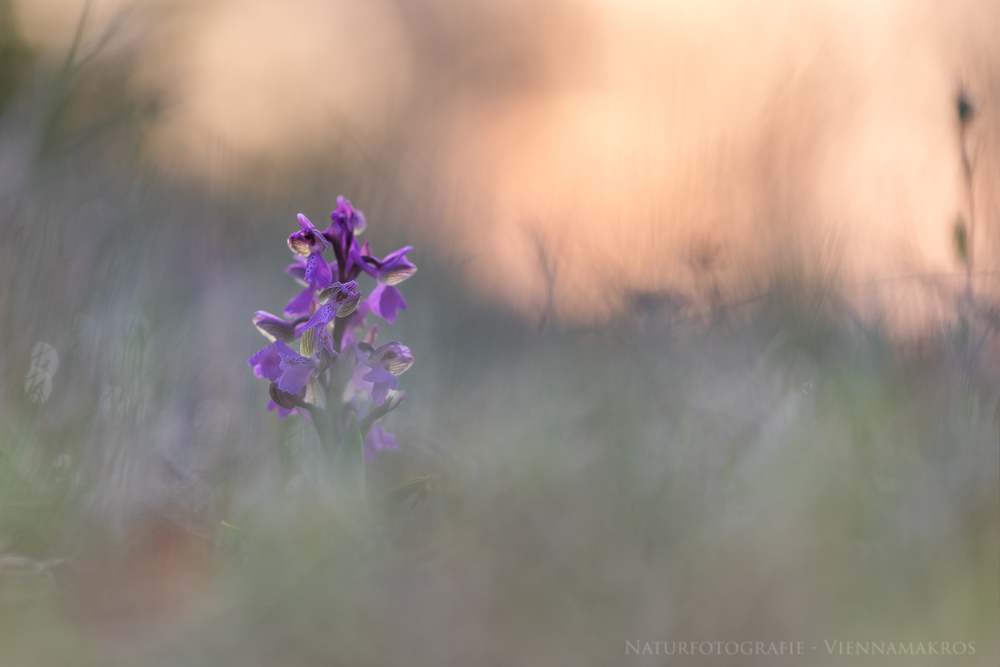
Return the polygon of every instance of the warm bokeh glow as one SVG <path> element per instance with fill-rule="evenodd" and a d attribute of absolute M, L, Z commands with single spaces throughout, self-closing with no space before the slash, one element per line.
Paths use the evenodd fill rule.
<path fill-rule="evenodd" d="M 223 145 L 238 172 L 241 156 L 281 164 L 345 137 L 370 147 L 394 136 L 393 173 L 436 223 L 420 230 L 426 242 L 441 241 L 460 255 L 472 287 L 535 317 L 549 308 L 568 321 L 595 321 L 611 315 L 635 292 L 671 292 L 696 305 L 710 286 L 724 303 L 746 298 L 785 264 L 807 269 L 813 281 L 835 280 L 858 298 L 856 306 L 885 305 L 901 323 L 924 322 L 940 308 L 942 295 L 905 276 L 947 273 L 964 285 L 950 242 L 953 222 L 966 209 L 953 100 L 961 81 L 971 89 L 983 111 L 974 129 L 979 190 L 998 173 L 999 140 L 996 132 L 1000 9 L 992 2 L 814 2 L 721 0 L 709 3 L 595 0 L 572 2 L 449 2 L 221 0 L 162 13 L 163 33 L 144 70 L 147 83 L 170 84 L 174 99 L 150 143 L 162 160 L 196 172 L 211 172 L 214 153 Z M 68 35 L 80 1 L 36 0 L 20 6 L 30 35 Z M 980 194 L 974 268 L 985 273 L 997 265 L 1000 241 L 996 195 Z M 977 289 L 995 290 L 999 279 L 994 273 L 978 279 Z M 122 2 L 96 4 L 105 17 Z"/>

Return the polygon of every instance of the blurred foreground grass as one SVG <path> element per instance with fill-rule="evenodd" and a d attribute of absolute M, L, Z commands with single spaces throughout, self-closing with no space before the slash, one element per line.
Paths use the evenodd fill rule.
<path fill-rule="evenodd" d="M 278 310 L 293 288 L 279 273 L 287 258 L 282 241 L 298 209 L 321 211 L 358 184 L 349 176 L 263 203 L 244 192 L 226 197 L 176 182 L 146 166 L 135 138 L 158 104 L 121 94 L 128 69 L 84 67 L 76 60 L 34 69 L 30 52 L 6 46 L 0 85 L 21 86 L 17 95 L 2 90 L 0 244 L 0 665 L 561 665 L 668 664 L 665 657 L 626 656 L 626 641 L 803 641 L 803 658 L 743 657 L 738 664 L 831 664 L 866 659 L 828 654 L 823 641 L 975 642 L 975 656 L 918 656 L 920 664 L 995 664 L 1000 656 L 1000 370 L 996 366 L 996 334 L 980 323 L 950 326 L 904 344 L 857 320 L 830 290 L 820 300 L 806 282 L 782 277 L 739 318 L 722 310 L 683 325 L 639 307 L 605 329 L 535 331 L 534 324 L 481 304 L 455 284 L 444 259 L 418 247 L 419 275 L 406 285 L 411 308 L 389 332 L 413 348 L 418 362 L 400 382 L 409 397 L 387 426 L 398 435 L 402 451 L 378 456 L 369 472 L 370 505 L 362 510 L 336 503 L 309 425 L 264 412 L 266 389 L 244 362 L 262 343 L 248 320 L 255 308 Z M 59 367 L 39 380 L 40 341 L 56 352 Z M 695 656 L 692 664 L 737 664 L 732 656 Z M 406 237 L 372 239 L 383 249 Z"/>

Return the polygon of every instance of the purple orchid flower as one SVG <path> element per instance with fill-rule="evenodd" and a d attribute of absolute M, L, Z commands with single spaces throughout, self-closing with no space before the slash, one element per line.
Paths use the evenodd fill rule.
<path fill-rule="evenodd" d="M 369 394 L 376 405 L 382 406 L 390 390 L 395 390 L 398 386 L 397 375 L 406 371 L 413 364 L 413 357 L 408 347 L 394 341 L 372 349 L 370 342 L 361 342 L 355 348 L 355 354 L 361 363 L 356 368 L 354 376 L 354 385 Z"/>
<path fill-rule="evenodd" d="M 286 243 L 296 257 L 284 271 L 302 285 L 302 290 L 285 305 L 283 318 L 266 311 L 256 311 L 252 322 L 271 343 L 247 359 L 257 376 L 270 380 L 268 410 L 277 412 L 282 419 L 298 413 L 314 425 L 326 450 L 334 454 L 353 423 L 360 428 L 364 441 L 364 460 L 371 461 L 377 451 L 398 449 L 395 437 L 376 423 L 403 400 L 404 393 L 398 390 L 398 376 L 414 363 L 410 349 L 395 341 L 375 347 L 379 325 L 364 330 L 367 313 L 372 313 L 392 324 L 400 311 L 409 307 L 396 285 L 414 274 L 417 267 L 407 260 L 409 245 L 381 259 L 373 256 L 368 243 L 360 244 L 356 238 L 368 225 L 363 213 L 355 209 L 347 199 L 339 196 L 329 229 L 321 232 L 302 214 L 297 215 L 301 230 L 289 235 Z M 364 271 L 378 282 L 371 295 L 365 300 L 355 279 Z M 322 254 L 332 246 L 336 260 L 328 263 Z M 298 352 L 288 345 L 302 338 Z M 352 386 L 360 391 L 347 391 Z"/>
<path fill-rule="evenodd" d="M 330 265 L 323 259 L 322 254 L 330 245 L 326 238 L 302 213 L 297 215 L 301 230 L 288 236 L 287 245 L 295 254 L 306 258 L 306 264 L 302 279 L 313 288 L 323 289 L 332 283 L 332 271 Z"/>
<path fill-rule="evenodd" d="M 301 230 L 290 234 L 287 240 L 288 247 L 297 255 L 304 257 L 308 257 L 313 254 L 322 252 L 330 245 L 325 236 L 312 224 L 304 214 L 298 213 L 297 217 L 300 224 Z"/>
<path fill-rule="evenodd" d="M 374 364 L 380 366 L 396 376 L 400 375 L 410 368 L 414 362 L 414 358 L 408 347 L 396 341 L 393 341 L 379 346 L 370 352 L 369 357 L 369 361 Z"/>

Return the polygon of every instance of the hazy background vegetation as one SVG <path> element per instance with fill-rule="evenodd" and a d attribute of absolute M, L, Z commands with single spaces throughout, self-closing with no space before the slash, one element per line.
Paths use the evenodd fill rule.
<path fill-rule="evenodd" d="M 625 656 L 625 641 L 804 641 L 808 654 L 787 664 L 879 663 L 880 659 L 828 656 L 822 641 L 975 642 L 975 656 L 916 658 L 922 664 L 996 665 L 1000 649 L 1000 7 L 989 1 L 935 2 L 355 1 L 0 1 L 0 665 L 567 665 L 668 664 L 665 657 Z M 297 287 L 281 273 L 298 211 L 321 223 L 340 193 L 365 212 L 377 255 L 411 243 L 419 272 L 402 286 L 411 308 L 381 334 L 409 345 L 417 362 L 400 381 L 408 400 L 387 420 L 402 449 L 380 454 L 369 468 L 370 514 L 353 517 L 333 501 L 321 453 L 309 423 L 266 413 L 267 389 L 245 362 L 265 342 L 249 322 L 257 308 L 278 312 Z M 964 89 L 977 112 L 965 131 L 972 180 L 964 179 L 956 98 Z M 695 657 L 690 664 L 774 664 L 774 658 Z"/>

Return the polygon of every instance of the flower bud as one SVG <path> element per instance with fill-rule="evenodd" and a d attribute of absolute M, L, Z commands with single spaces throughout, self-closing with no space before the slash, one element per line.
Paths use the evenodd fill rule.
<path fill-rule="evenodd" d="M 331 213 L 331 222 L 338 228 L 338 232 L 342 234 L 350 233 L 358 235 L 365 231 L 367 224 L 366 219 L 363 213 L 352 206 L 351 202 L 342 196 L 338 196 L 337 201 L 337 209 Z"/>
<path fill-rule="evenodd" d="M 301 398 L 293 394 L 280 390 L 276 381 L 272 381 L 269 387 L 269 391 L 271 399 L 278 406 L 288 410 L 304 406 L 304 403 Z"/>

